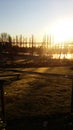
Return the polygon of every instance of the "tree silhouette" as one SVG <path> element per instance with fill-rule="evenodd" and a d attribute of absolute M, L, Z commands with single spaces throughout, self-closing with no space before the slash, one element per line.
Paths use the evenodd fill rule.
<path fill-rule="evenodd" d="M 2 48 L 3 53 L 5 51 L 9 51 L 12 47 L 12 39 L 10 35 L 6 33 L 1 33 L 0 36 L 0 40 Z"/>
<path fill-rule="evenodd" d="M 34 48 L 34 36 L 32 34 L 32 42 L 31 40 L 32 44 L 32 56 L 34 51 L 34 50 L 33 46 Z"/>
<path fill-rule="evenodd" d="M 16 36 L 16 40 L 15 38 L 16 44 L 16 46 L 19 46 L 19 39 L 17 35 Z"/>
<path fill-rule="evenodd" d="M 21 34 L 19 39 L 20 47 L 22 47 L 22 36 Z"/>

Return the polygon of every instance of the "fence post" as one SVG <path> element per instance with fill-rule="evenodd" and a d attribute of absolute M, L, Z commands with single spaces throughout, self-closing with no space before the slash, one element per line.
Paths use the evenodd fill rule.
<path fill-rule="evenodd" d="M 2 117 L 3 125 L 4 129 L 6 125 L 5 118 L 5 109 L 4 105 L 5 107 L 4 102 L 4 89 L 3 88 L 4 80 L 0 80 L 0 85 L 1 97 L 1 107 Z"/>
<path fill-rule="evenodd" d="M 72 90 L 71 101 L 71 113 L 73 113 L 73 77 L 72 79 Z"/>

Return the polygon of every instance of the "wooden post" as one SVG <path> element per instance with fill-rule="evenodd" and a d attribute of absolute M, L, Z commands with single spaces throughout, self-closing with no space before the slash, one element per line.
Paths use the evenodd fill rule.
<path fill-rule="evenodd" d="M 71 113 L 73 113 L 73 77 L 72 79 L 72 90 L 71 101 Z"/>
<path fill-rule="evenodd" d="M 5 113 L 4 100 L 4 91 L 3 86 L 4 80 L 0 80 L 0 85 L 1 97 L 1 104 L 2 116 L 3 123 L 5 123 Z"/>

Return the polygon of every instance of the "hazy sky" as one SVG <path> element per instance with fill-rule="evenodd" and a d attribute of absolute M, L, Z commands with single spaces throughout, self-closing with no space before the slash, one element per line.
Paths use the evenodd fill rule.
<path fill-rule="evenodd" d="M 73 0 L 0 0 L 0 32 L 6 32 L 10 34 L 14 35 L 18 34 L 29 35 L 33 34 L 37 36 L 37 35 L 41 35 L 45 33 L 47 30 L 49 33 L 49 29 L 57 20 L 61 19 L 62 20 L 66 18 L 69 19 L 73 18 Z"/>

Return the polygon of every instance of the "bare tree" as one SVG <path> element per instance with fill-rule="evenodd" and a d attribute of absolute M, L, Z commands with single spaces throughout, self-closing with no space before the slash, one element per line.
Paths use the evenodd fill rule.
<path fill-rule="evenodd" d="M 19 46 L 19 39 L 17 35 L 16 36 L 16 40 L 15 38 L 16 44 L 16 46 Z"/>
<path fill-rule="evenodd" d="M 0 35 L 0 39 L 2 43 L 5 43 L 10 41 L 8 40 L 12 37 L 6 33 L 1 33 Z"/>
<path fill-rule="evenodd" d="M 1 33 L 0 36 L 0 40 L 5 49 L 8 50 L 12 47 L 12 39 L 10 35 L 6 33 Z"/>
<path fill-rule="evenodd" d="M 31 38 L 32 42 L 31 40 L 32 46 L 32 54 L 33 56 L 34 47 L 33 49 L 34 45 L 34 36 L 32 34 L 32 40 Z"/>
<path fill-rule="evenodd" d="M 19 39 L 20 47 L 22 47 L 22 36 L 21 34 Z"/>

